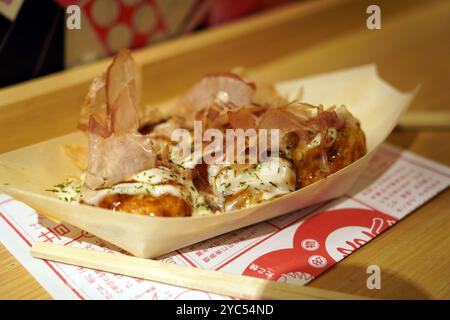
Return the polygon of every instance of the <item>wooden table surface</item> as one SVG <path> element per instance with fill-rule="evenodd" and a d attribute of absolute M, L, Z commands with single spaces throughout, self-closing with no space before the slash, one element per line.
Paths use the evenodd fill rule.
<path fill-rule="evenodd" d="M 259 61 L 250 68 L 253 73 L 272 81 L 373 62 L 377 63 L 381 76 L 400 89 L 409 90 L 421 83 L 421 89 L 410 110 L 428 111 L 433 110 L 450 112 L 450 1 L 378 1 L 381 8 L 382 20 L 382 30 L 367 30 L 364 23 L 367 16 L 365 9 L 371 2 L 355 1 L 346 10 L 317 13 L 316 21 L 324 25 L 324 29 L 299 31 L 299 41 L 303 41 L 301 48 L 284 52 L 269 61 Z M 391 299 L 450 299 L 450 190 L 446 190 L 390 229 L 310 283 L 309 286 L 376 298 Z M 0 299 L 50 299 L 49 295 L 4 247 L 0 245 Z M 427 158 L 450 166 L 450 129 L 433 130 L 423 129 L 414 131 L 395 131 L 389 136 L 388 141 Z M 375 264 L 381 268 L 382 290 L 368 290 L 366 286 L 366 267 Z M 272 15 L 282 17 L 289 15 L 286 11 L 304 10 L 296 5 L 254 18 L 251 23 L 256 24 Z M 267 50 L 276 50 L 278 38 L 267 44 Z M 249 26 L 244 23 L 229 27 L 232 32 Z M 330 35 L 332 28 L 341 28 L 342 32 Z M 12 141 L 6 149 L 22 143 Z M 360 26 L 349 23 L 360 19 Z M 152 53 L 165 48 L 157 47 Z M 65 79 L 64 73 L 57 79 Z M 12 95 L 12 90 L 4 94 Z"/>

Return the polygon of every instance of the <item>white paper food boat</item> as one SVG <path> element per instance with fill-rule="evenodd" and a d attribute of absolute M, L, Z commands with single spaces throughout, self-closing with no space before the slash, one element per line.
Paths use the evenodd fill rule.
<path fill-rule="evenodd" d="M 400 116 L 412 99 L 415 94 L 400 92 L 379 78 L 374 65 L 360 67 L 288 81 L 277 84 L 279 92 L 292 98 L 296 96 L 301 86 L 304 90 L 303 101 L 311 104 L 327 106 L 344 104 L 354 116 L 360 120 L 367 139 L 367 155 L 348 166 L 324 179 L 297 191 L 254 207 L 212 216 L 171 218 L 163 217 L 153 217 L 117 212 L 85 205 L 71 204 L 58 199 L 45 190 L 71 176 L 78 176 L 82 173 L 60 150 L 60 144 L 88 143 L 83 133 L 77 132 L 0 155 L 0 190 L 29 205 L 41 213 L 76 226 L 87 231 L 124 249 L 136 256 L 145 257 L 154 257 L 197 242 L 240 228 L 340 196 L 350 188 L 365 168 L 373 152 L 391 132 L 397 123 Z"/>

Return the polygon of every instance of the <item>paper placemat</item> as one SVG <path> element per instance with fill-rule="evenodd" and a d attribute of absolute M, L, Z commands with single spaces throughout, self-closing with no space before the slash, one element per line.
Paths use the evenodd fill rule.
<path fill-rule="evenodd" d="M 402 150 L 384 143 L 373 157 L 368 168 L 351 191 L 341 198 L 279 217 L 195 244 L 159 258 L 165 262 L 252 276 L 278 281 L 304 285 L 353 252 L 448 187 L 450 183 L 450 168 L 425 159 L 407 151 Z M 0 241 L 55 299 L 230 299 L 222 296 L 95 270 L 32 258 L 28 251 L 35 241 L 44 241 L 91 249 L 124 252 L 116 247 L 86 232 L 66 223 L 58 224 L 38 214 L 30 207 L 5 195 L 0 195 Z"/>

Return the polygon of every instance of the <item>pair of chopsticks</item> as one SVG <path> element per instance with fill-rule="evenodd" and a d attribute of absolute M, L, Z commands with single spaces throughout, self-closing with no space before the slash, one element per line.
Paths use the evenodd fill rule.
<path fill-rule="evenodd" d="M 205 291 L 225 296 L 230 296 L 242 299 L 331 299 L 367 299 L 362 297 L 336 292 L 314 288 L 270 281 L 252 277 L 236 275 L 222 272 L 182 266 L 120 254 L 115 254 L 104 252 L 99 252 L 49 243 L 37 242 L 31 249 L 31 255 L 36 258 L 50 260 L 68 264 L 80 266 L 113 273 L 135 277 L 197 290 Z"/>
<path fill-rule="evenodd" d="M 427 129 L 432 130 L 450 130 L 450 112 L 440 111 L 409 111 L 401 117 L 397 126 L 398 128 L 406 130 L 423 130 Z"/>

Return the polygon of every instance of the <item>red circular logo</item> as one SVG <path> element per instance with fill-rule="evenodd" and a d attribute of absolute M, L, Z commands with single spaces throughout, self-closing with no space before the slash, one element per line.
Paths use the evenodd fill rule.
<path fill-rule="evenodd" d="M 358 208 L 349 208 L 347 209 L 339 209 L 321 212 L 309 218 L 298 227 L 293 237 L 293 247 L 274 251 L 265 254 L 252 261 L 243 272 L 244 275 L 276 280 L 285 274 L 296 272 L 303 272 L 315 277 L 366 243 L 391 226 L 397 219 L 389 215 L 377 211 Z M 270 270 L 270 276 L 260 270 Z"/>

